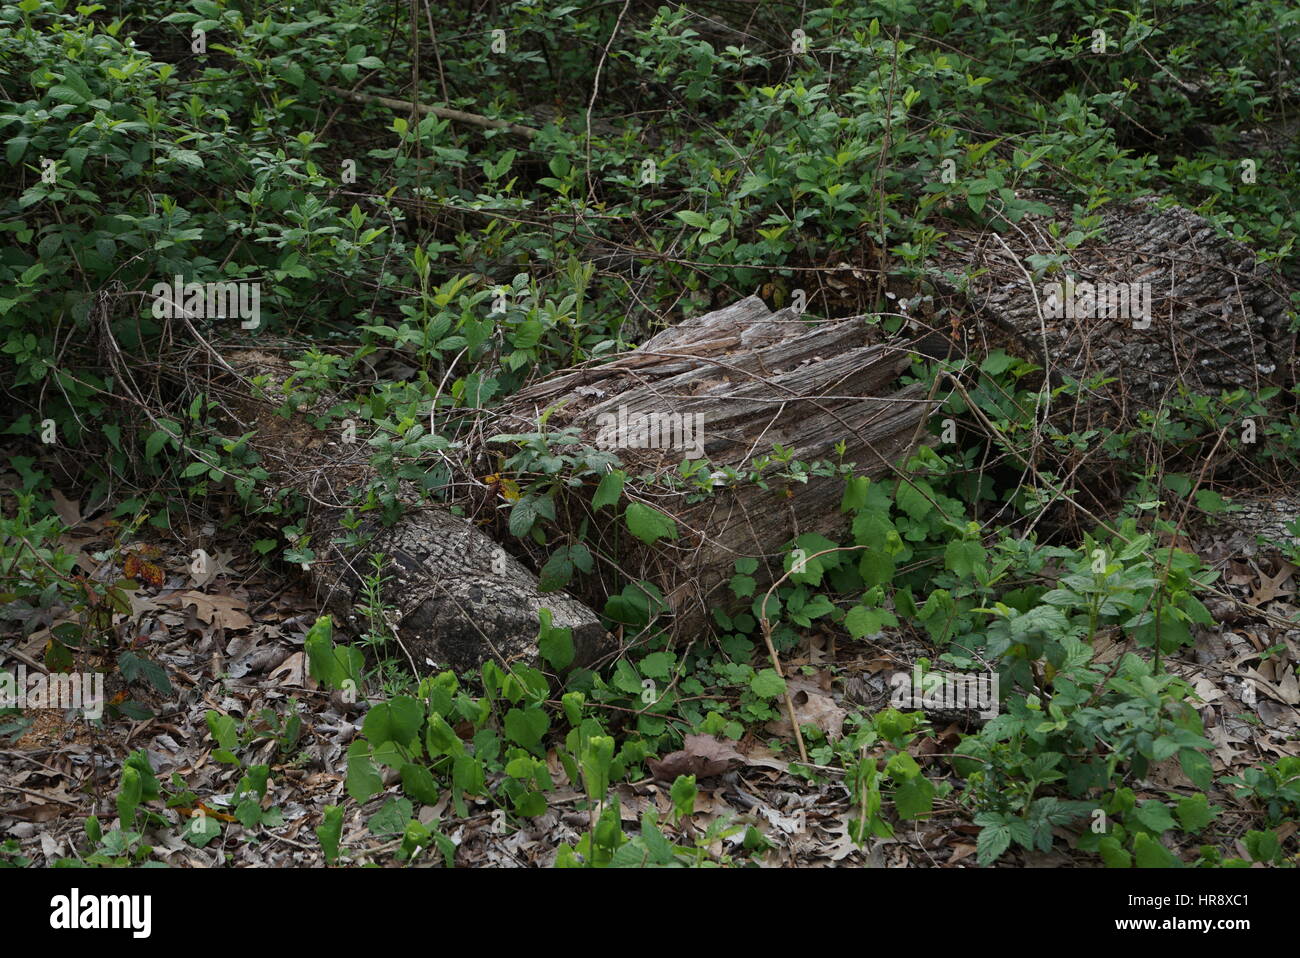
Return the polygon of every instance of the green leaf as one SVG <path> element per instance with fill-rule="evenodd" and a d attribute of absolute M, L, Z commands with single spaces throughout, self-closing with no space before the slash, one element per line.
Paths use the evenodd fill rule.
<path fill-rule="evenodd" d="M 518 744 L 527 747 L 536 746 L 549 728 L 550 722 L 544 710 L 538 706 L 524 709 L 512 708 L 506 713 L 504 725 L 506 736 Z"/>
<path fill-rule="evenodd" d="M 695 776 L 679 775 L 670 788 L 670 794 L 673 804 L 675 820 L 680 820 L 685 817 L 693 814 L 695 801 L 698 791 Z"/>
<path fill-rule="evenodd" d="M 424 722 L 424 707 L 419 701 L 409 696 L 399 695 L 386 702 L 376 705 L 367 713 L 363 726 L 363 733 L 372 745 L 376 747 L 386 742 L 395 742 L 407 748 L 414 742 Z"/>
<path fill-rule="evenodd" d="M 562 696 L 561 702 L 566 718 L 572 726 L 577 727 L 581 722 L 581 711 L 585 701 L 585 696 L 583 692 L 574 691 L 566 693 Z"/>
<path fill-rule="evenodd" d="M 914 520 L 919 520 L 928 514 L 933 508 L 932 500 L 934 493 L 928 482 L 924 480 L 916 480 L 910 481 L 902 480 L 896 495 L 896 503 L 906 514 Z"/>
<path fill-rule="evenodd" d="M 171 438 L 169 434 L 162 430 L 155 430 L 147 439 L 145 445 L 145 450 L 146 458 L 150 459 L 154 458 L 163 447 L 166 442 Z"/>
<path fill-rule="evenodd" d="M 118 658 L 117 663 L 123 677 L 130 681 L 134 681 L 140 678 L 144 678 L 156 690 L 164 694 L 171 694 L 172 688 L 166 673 L 163 668 L 153 661 L 130 652 L 124 652 Z"/>
<path fill-rule="evenodd" d="M 125 762 L 125 766 L 134 768 L 139 774 L 141 800 L 148 801 L 159 798 L 161 794 L 161 788 L 150 762 L 147 753 L 143 750 L 138 750 L 130 755 Z"/>
<path fill-rule="evenodd" d="M 93 98 L 93 93 L 82 76 L 77 71 L 65 66 L 64 71 L 63 82 L 50 88 L 49 94 L 62 102 L 80 105 L 86 103 Z"/>
<path fill-rule="evenodd" d="M 699 229 L 709 229 L 710 225 L 708 218 L 698 212 L 687 210 L 675 212 L 675 215 L 684 223 L 689 226 Z"/>
<path fill-rule="evenodd" d="M 924 775 L 919 774 L 908 779 L 895 789 L 893 797 L 896 810 L 900 817 L 908 820 L 921 818 L 932 813 L 935 787 Z"/>
<path fill-rule="evenodd" d="M 236 724 L 231 717 L 209 709 L 205 716 L 206 722 L 214 740 L 220 748 L 232 752 L 238 747 L 238 736 Z"/>
<path fill-rule="evenodd" d="M 1249 830 L 1242 841 L 1252 859 L 1257 862 L 1264 863 L 1272 863 L 1279 857 L 1281 850 L 1280 840 L 1274 831 Z"/>
<path fill-rule="evenodd" d="M 755 579 L 752 576 L 739 574 L 732 577 L 729 584 L 732 591 L 738 598 L 750 597 L 754 594 L 757 584 Z"/>
<path fill-rule="evenodd" d="M 946 547 L 944 556 L 946 567 L 959 576 L 965 577 L 971 575 L 976 568 L 983 565 L 985 558 L 985 551 L 982 545 L 977 541 L 970 541 L 952 540 Z"/>
<path fill-rule="evenodd" d="M 622 494 L 626 475 L 623 471 L 615 469 L 606 474 L 601 480 L 593 497 L 593 509 L 615 504 Z"/>
<path fill-rule="evenodd" d="M 543 659 L 558 671 L 565 669 L 573 662 L 575 651 L 572 639 L 572 630 L 568 628 L 556 628 L 552 626 L 552 615 L 549 609 L 543 608 L 538 612 L 541 624 L 538 641 L 539 652 Z"/>
<path fill-rule="evenodd" d="M 237 821 L 246 828 L 252 828 L 261 823 L 262 811 L 260 804 L 256 798 L 246 798 L 236 806 L 234 814 Z"/>
<path fill-rule="evenodd" d="M 119 822 L 122 829 L 130 829 L 134 823 L 135 813 L 141 798 L 141 790 L 140 775 L 137 769 L 127 766 L 123 770 L 120 788 L 116 800 Z"/>
<path fill-rule="evenodd" d="M 588 797 L 593 800 L 603 800 L 608 787 L 610 766 L 612 762 L 615 745 L 614 739 L 608 736 L 593 735 L 588 740 L 580 755 L 581 770 Z"/>
<path fill-rule="evenodd" d="M 1016 361 L 1002 349 L 996 349 L 985 358 L 980 367 L 982 372 L 995 376 L 1005 371 Z"/>
<path fill-rule="evenodd" d="M 785 681 L 774 669 L 768 668 L 757 672 L 752 678 L 750 684 L 751 691 L 762 699 L 774 699 L 784 694 L 786 687 Z"/>
<path fill-rule="evenodd" d="M 370 747 L 364 740 L 356 739 L 349 747 L 347 754 L 347 769 L 346 788 L 349 796 L 359 803 L 363 803 L 384 789 L 382 777 L 370 759 Z"/>
<path fill-rule="evenodd" d="M 867 494 L 872 480 L 866 477 L 850 477 L 847 481 L 841 503 L 841 512 L 848 513 L 857 511 L 865 507 L 867 503 Z"/>
<path fill-rule="evenodd" d="M 864 586 L 869 589 L 879 585 L 883 585 L 892 581 L 896 570 L 896 564 L 893 556 L 886 552 L 868 549 L 864 551 L 858 565 L 859 572 L 863 578 Z"/>
<path fill-rule="evenodd" d="M 1145 826 L 1158 834 L 1176 828 L 1176 823 L 1168 807 L 1162 802 L 1155 800 L 1148 800 L 1139 805 L 1135 812 L 1137 818 Z"/>
<path fill-rule="evenodd" d="M 338 688 L 343 678 L 337 658 L 333 653 L 332 632 L 332 619 L 328 616 L 320 616 L 309 630 L 304 642 L 304 646 L 308 657 L 309 675 L 331 688 Z"/>
<path fill-rule="evenodd" d="M 555 591 L 563 588 L 568 585 L 572 577 L 574 565 L 571 560 L 568 546 L 562 546 L 555 550 L 543 565 L 539 573 L 539 588 L 545 592 Z"/>
<path fill-rule="evenodd" d="M 516 502 L 510 512 L 508 526 L 511 534 L 521 538 L 527 535 L 532 528 L 538 516 L 538 511 L 536 502 L 532 496 L 526 496 Z"/>
<path fill-rule="evenodd" d="M 459 755 L 464 751 L 464 744 L 442 716 L 436 713 L 431 713 L 428 717 L 425 734 L 425 743 L 427 752 L 431 758 L 446 754 Z"/>
<path fill-rule="evenodd" d="M 990 865 L 995 861 L 1009 848 L 1012 838 L 1010 828 L 1004 824 L 994 824 L 983 827 L 978 836 L 977 843 L 978 863 L 984 866 Z"/>
<path fill-rule="evenodd" d="M 630 532 L 637 538 L 648 545 L 662 538 L 677 539 L 678 533 L 674 520 L 661 512 L 643 504 L 634 502 L 628 505 L 625 515 L 625 522 Z"/>
<path fill-rule="evenodd" d="M 184 839 L 194 846 L 200 848 L 204 847 L 221 834 L 221 825 L 215 817 L 204 814 L 192 817 L 184 829 Z"/>
<path fill-rule="evenodd" d="M 330 805 L 324 808 L 321 824 L 315 828 L 315 833 L 321 845 L 327 863 L 331 864 L 336 861 L 338 857 L 343 821 L 343 810 L 341 806 Z"/>
<path fill-rule="evenodd" d="M 1185 797 L 1179 799 L 1176 812 L 1180 825 L 1184 831 L 1193 833 L 1198 831 L 1217 817 L 1218 810 L 1210 806 L 1207 797 L 1203 792 L 1194 795 Z"/>
<path fill-rule="evenodd" d="M 664 651 L 658 651 L 645 656 L 638 664 L 641 674 L 648 677 L 662 679 L 667 679 L 675 662 L 675 656 L 671 653 Z"/>
<path fill-rule="evenodd" d="M 1202 752 L 1189 748 L 1179 750 L 1179 758 L 1181 767 L 1184 773 L 1198 788 L 1207 789 L 1211 787 L 1213 779 L 1212 767 L 1209 758 Z"/>
<path fill-rule="evenodd" d="M 1110 868 L 1130 868 L 1132 864 L 1132 857 L 1122 846 L 1118 839 L 1111 836 L 1105 836 L 1098 842 L 1098 850 L 1106 866 Z"/>
<path fill-rule="evenodd" d="M 1183 867 L 1183 863 L 1172 854 L 1156 839 L 1144 832 L 1137 832 L 1134 837 L 1134 856 L 1138 868 L 1160 868 Z"/>
<path fill-rule="evenodd" d="M 401 834 L 405 833 L 406 823 L 411 820 L 413 809 L 411 804 L 408 800 L 401 798 L 391 798 L 367 821 L 367 827 L 371 834 L 381 836 Z"/>
<path fill-rule="evenodd" d="M 806 532 L 795 540 L 795 549 L 799 550 L 803 560 L 802 572 L 794 572 L 795 552 L 787 553 L 784 562 L 784 569 L 790 572 L 790 581 L 815 586 L 820 584 L 825 570 L 839 567 L 843 560 L 842 553 L 830 551 L 837 548 L 838 544 L 819 534 Z"/>
<path fill-rule="evenodd" d="M 884 625 L 893 617 L 886 609 L 874 608 L 859 604 L 855 606 L 846 614 L 844 624 L 853 638 L 860 638 L 879 633 Z"/>
<path fill-rule="evenodd" d="M 25 136 L 16 136 L 9 140 L 6 146 L 6 159 L 11 166 L 16 166 L 23 156 L 30 141 L 30 138 Z"/>

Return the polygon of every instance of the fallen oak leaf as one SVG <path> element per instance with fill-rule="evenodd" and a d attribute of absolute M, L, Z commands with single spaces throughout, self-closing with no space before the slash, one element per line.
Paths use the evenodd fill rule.
<path fill-rule="evenodd" d="M 165 600 L 159 600 L 159 604 L 182 609 L 193 604 L 197 617 L 206 624 L 228 629 L 241 629 L 250 627 L 254 621 L 246 614 L 247 602 L 233 596 L 223 595 L 209 595 L 195 590 L 176 595 L 168 596 Z M 177 603 L 173 607 L 173 600 Z"/>
<path fill-rule="evenodd" d="M 190 562 L 188 569 L 190 577 L 196 588 L 201 588 L 205 587 L 221 575 L 236 576 L 240 574 L 231 564 L 236 558 L 232 550 L 221 550 L 214 555 L 206 557 L 201 571 L 196 571 L 194 562 Z"/>
<path fill-rule="evenodd" d="M 774 753 L 765 746 L 757 745 L 741 753 L 745 764 L 750 767 L 771 769 L 780 772 L 788 771 L 789 762 L 776 758 Z"/>
<path fill-rule="evenodd" d="M 1290 562 L 1283 562 L 1278 573 L 1271 577 L 1260 571 L 1260 583 L 1253 594 L 1247 601 L 1252 605 L 1257 607 L 1280 596 L 1295 594 L 1296 590 L 1293 585 L 1290 589 L 1286 587 L 1296 569 Z"/>
<path fill-rule="evenodd" d="M 729 744 L 721 741 L 710 735 L 685 735 L 682 749 L 669 754 L 660 759 L 648 758 L 646 763 L 654 777 L 661 782 L 671 782 L 681 775 L 694 775 L 699 779 L 720 775 L 737 765 L 746 763 L 746 759 Z"/>

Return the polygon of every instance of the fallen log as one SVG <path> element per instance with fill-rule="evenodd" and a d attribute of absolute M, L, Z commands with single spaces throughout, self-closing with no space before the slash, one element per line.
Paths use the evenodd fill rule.
<path fill-rule="evenodd" d="M 1006 232 L 952 230 L 930 273 L 941 291 L 955 297 L 965 318 L 968 348 L 977 355 L 992 331 L 1011 339 L 1013 351 L 1044 366 L 1054 386 L 1069 378 L 1082 382 L 1098 378 L 1114 380 L 1084 393 L 1071 415 L 1101 399 L 1123 419 L 1125 409 L 1152 408 L 1182 385 L 1192 392 L 1211 395 L 1241 387 L 1254 394 L 1270 386 L 1288 388 L 1296 382 L 1296 339 L 1288 318 L 1290 287 L 1243 244 L 1221 235 L 1206 219 L 1179 206 L 1161 208 L 1156 198 L 1107 205 L 1099 211 L 1101 235 L 1068 248 L 1063 239 L 1076 230 L 1068 203 L 1051 194 L 1035 194 L 1052 212 L 1028 215 Z M 1059 260 L 1062 267 L 1034 279 L 1035 265 Z"/>
<path fill-rule="evenodd" d="M 591 663 L 610 648 L 610 637 L 594 612 L 565 592 L 542 592 L 536 576 L 474 524 L 441 507 L 420 504 L 413 492 L 403 513 L 391 527 L 370 516 L 346 535 L 340 521 L 351 496 L 374 475 L 367 444 L 339 442 L 337 429 L 315 430 L 300 415 L 284 419 L 278 411 L 286 405 L 284 384 L 293 371 L 286 360 L 267 350 L 243 350 L 222 356 L 220 375 L 226 381 L 225 406 L 243 432 L 257 432 L 253 440 L 274 485 L 296 491 L 308 502 L 307 537 L 316 555 L 305 571 L 325 606 L 357 633 L 367 625 L 357 608 L 374 553 L 385 557 L 380 573 L 388 579 L 383 592 L 396 608 L 387 620 L 417 673 L 442 669 L 475 670 L 485 662 L 537 664 L 540 610 L 551 610 L 553 627 L 572 630 L 576 666 Z"/>
<path fill-rule="evenodd" d="M 1104 205 L 1091 223 L 1076 225 L 1069 204 L 1053 193 L 1032 193 L 1046 212 L 1028 214 L 1003 232 L 952 229 L 928 272 L 935 294 L 918 326 L 957 332 L 954 352 L 978 361 L 997 347 L 1044 370 L 1021 381 L 1036 389 L 1045 377 L 1054 388 L 1072 380 L 1078 389 L 1042 397 L 1037 408 L 1026 411 L 1039 426 L 1015 451 L 1000 435 L 993 444 L 1052 494 L 1048 527 L 1086 526 L 1108 513 L 1130 485 L 1146 454 L 1158 454 L 1169 471 L 1205 469 L 1207 477 L 1229 476 L 1238 468 L 1241 451 L 1235 441 L 1189 441 L 1175 460 L 1140 413 L 1173 406 L 1183 392 L 1215 398 L 1238 389 L 1255 399 L 1272 392 L 1267 414 L 1288 417 L 1295 398 L 1287 392 L 1297 381 L 1296 337 L 1290 324 L 1292 290 L 1286 280 L 1245 246 L 1221 234 L 1201 216 L 1153 198 Z M 985 421 L 971 427 L 990 437 Z M 1083 235 L 1095 224 L 1098 235 Z"/>
<path fill-rule="evenodd" d="M 916 355 L 909 343 L 884 341 L 864 317 L 817 322 L 788 308 L 773 313 L 755 296 L 670 328 L 610 361 L 556 373 L 511 396 L 491 420 L 497 434 L 571 429 L 584 444 L 614 451 L 627 474 L 626 498 L 672 519 L 676 534 L 646 545 L 630 537 L 614 511 L 591 508 L 589 487 L 580 511 L 561 517 L 560 536 L 572 536 L 586 519 L 591 540 L 625 578 L 648 580 L 662 590 L 677 634 L 694 637 L 707 626 L 710 610 L 731 597 L 726 585 L 738 559 L 755 559 L 759 587 L 780 577 L 793 540 L 807 532 L 835 537 L 842 527 L 840 474 L 786 474 L 781 463 L 835 461 L 852 465 L 855 474 L 907 482 L 897 465 L 917 443 L 936 404 L 924 383 L 899 389 L 897 380 Z M 1087 241 L 1070 252 L 1078 281 L 1150 284 L 1150 326 L 1107 314 L 1051 320 L 1031 273 L 1032 256 L 1060 253 L 1042 221 L 1028 220 L 1011 237 L 959 237 L 943 258 L 949 292 L 961 292 L 975 321 L 965 326 L 987 350 L 994 331 L 1023 355 L 1040 359 L 1052 377 L 1115 376 L 1075 410 L 1104 395 L 1122 403 L 1156 399 L 1177 379 L 1200 391 L 1293 382 L 1294 338 L 1285 328 L 1285 293 L 1243 247 L 1218 237 L 1198 216 L 1146 203 L 1105 213 L 1106 240 Z M 469 669 L 487 659 L 535 661 L 538 615 L 551 608 L 557 626 L 572 629 L 579 664 L 592 663 L 611 646 L 594 608 L 605 598 L 598 581 L 581 586 L 580 597 L 543 590 L 533 572 L 474 524 L 437 505 L 414 506 L 391 529 L 371 520 L 363 524 L 364 547 L 342 545 L 339 486 L 361 487 L 370 469 L 364 444 L 349 449 L 312 430 L 286 438 L 274 387 L 259 404 L 236 407 L 244 427 L 262 431 L 258 442 L 274 478 L 316 503 L 308 528 L 318 555 L 309 573 L 329 607 L 354 624 L 366 553 L 383 553 L 400 599 L 393 627 L 421 669 L 429 663 Z M 227 358 L 237 372 L 283 382 L 289 365 L 265 352 L 242 352 Z M 710 492 L 679 478 L 683 460 L 707 462 Z M 514 539 L 507 544 L 536 567 L 545 556 Z M 971 277 L 958 291 L 954 275 Z"/>

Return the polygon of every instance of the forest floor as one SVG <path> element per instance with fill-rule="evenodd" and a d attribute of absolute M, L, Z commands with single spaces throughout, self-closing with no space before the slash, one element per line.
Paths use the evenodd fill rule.
<path fill-rule="evenodd" d="M 116 649 L 78 654 L 78 666 L 106 672 L 109 699 L 120 704 L 129 695 L 110 658 L 125 650 L 139 651 L 164 668 L 170 693 L 136 682 L 128 693 L 154 716 L 137 722 L 122 714 L 97 730 L 60 712 L 30 709 L 28 730 L 0 754 L 0 787 L 11 793 L 0 816 L 8 857 L 44 865 L 83 854 L 87 816 L 112 819 L 124 761 L 136 750 L 147 749 L 160 780 L 174 784 L 166 815 L 174 826 L 147 829 L 154 860 L 185 868 L 233 865 L 309 866 L 325 861 L 314 831 L 325 807 L 344 803 L 348 747 L 361 730 L 362 709 L 321 689 L 307 673 L 303 638 L 320 611 L 293 571 L 251 559 L 245 541 L 213 527 L 196 531 L 212 544 L 213 563 L 198 576 L 174 539 L 143 530 L 127 542 L 106 508 L 88 509 L 60 493 L 55 495 L 68 528 L 60 543 L 87 577 L 110 578 L 103 563 L 133 561 L 142 586 L 130 596 L 131 614 L 118 617 Z M 694 772 L 700 782 L 693 815 L 680 825 L 682 839 L 702 833 L 719 817 L 756 826 L 772 846 L 759 860 L 768 866 L 974 866 L 977 829 L 952 801 L 938 800 L 932 818 L 904 823 L 894 836 L 857 844 L 848 832 L 857 811 L 839 768 L 820 766 L 792 775 L 789 724 L 771 723 L 762 739 L 752 730 L 735 743 L 688 735 L 683 750 L 650 762 L 651 776 L 613 786 L 624 822 L 635 823 L 652 806 L 666 819 L 673 805 L 669 787 L 678 774 Z M 1198 629 L 1195 644 L 1169 657 L 1165 666 L 1195 689 L 1217 776 L 1300 753 L 1300 688 L 1287 660 L 1300 661 L 1300 629 L 1297 568 L 1277 554 L 1259 550 L 1225 523 L 1196 531 L 1183 545 L 1219 569 L 1226 598 L 1218 607 L 1220 627 Z M 385 771 L 385 788 L 365 803 L 350 806 L 342 831 L 343 863 L 393 865 L 406 819 L 438 823 L 454 844 L 456 865 L 548 866 L 561 843 L 574 843 L 589 825 L 581 783 L 570 782 L 553 748 L 546 758 L 555 785 L 545 812 L 520 827 L 507 823 L 491 801 L 470 801 L 465 816 L 452 810 L 449 790 L 437 804 L 406 809 L 397 772 Z M 928 646 L 908 629 L 889 630 L 874 641 L 856 641 L 826 628 L 807 632 L 785 660 L 801 718 L 835 735 L 851 710 L 888 705 L 885 675 L 910 668 Z M 241 724 L 240 742 L 272 770 L 259 818 L 246 827 L 236 815 L 241 765 L 220 760 L 207 726 L 209 709 L 234 718 Z M 964 727 L 938 721 L 907 750 L 928 773 L 942 773 L 937 757 L 951 754 Z M 1002 865 L 1047 866 L 1096 862 L 1071 850 L 1070 833 L 1058 828 L 1059 844 L 1049 853 L 1013 850 Z M 1136 790 L 1140 799 L 1191 788 L 1176 759 L 1154 764 Z M 1241 834 L 1254 825 L 1253 811 L 1217 787 L 1208 797 L 1224 807 L 1224 824 Z M 38 668 L 56 619 L 13 648 L 14 655 Z M 1107 664 L 1123 650 L 1102 639 L 1097 660 Z M 289 739 L 283 732 L 288 714 L 301 716 L 301 729 Z M 1297 828 L 1289 821 L 1276 830 L 1283 841 Z"/>

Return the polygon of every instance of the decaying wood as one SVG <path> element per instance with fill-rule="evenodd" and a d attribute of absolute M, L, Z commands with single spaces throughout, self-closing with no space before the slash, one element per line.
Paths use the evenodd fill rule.
<path fill-rule="evenodd" d="M 629 473 L 628 495 L 675 518 L 681 535 L 634 556 L 639 574 L 660 586 L 675 613 L 677 633 L 694 636 L 713 606 L 730 597 L 724 588 L 738 558 L 758 558 L 760 583 L 779 573 L 789 541 L 804 533 L 834 534 L 843 524 L 841 479 L 813 478 L 806 483 L 774 479 L 764 488 L 754 483 L 718 487 L 700 502 L 667 480 L 685 458 L 706 458 L 714 469 L 747 469 L 778 446 L 801 462 L 837 460 L 856 464 L 858 475 L 885 476 L 917 437 L 919 425 L 932 408 L 922 387 L 893 388 L 913 357 L 904 349 L 869 342 L 872 328 L 861 318 L 815 323 L 789 309 L 773 313 L 755 296 L 666 330 L 629 353 L 604 365 L 557 374 L 520 392 L 507 403 L 504 424 L 525 429 L 553 406 L 547 427 L 577 426 L 585 443 L 599 444 L 602 423 L 654 416 L 697 417 L 703 431 L 702 455 L 689 456 L 682 448 L 619 448 L 615 450 Z M 841 458 L 834 449 L 841 440 L 846 445 Z M 634 549 L 620 558 L 632 562 Z"/>
<path fill-rule="evenodd" d="M 223 357 L 233 371 L 248 379 L 263 375 L 270 381 L 259 400 L 245 387 L 227 391 L 239 397 L 228 404 L 243 429 L 259 431 L 254 441 L 275 484 L 298 491 L 309 503 L 308 535 L 316 556 L 307 573 L 327 608 L 356 631 L 367 625 L 357 608 L 365 575 L 371 572 L 369 557 L 377 552 L 386 558 L 382 573 L 389 578 L 382 594 L 397 611 L 388 621 L 418 670 L 474 669 L 486 661 L 536 663 L 540 609 L 550 609 L 555 627 L 572 629 L 577 664 L 590 664 L 610 643 L 606 632 L 593 611 L 564 592 L 542 592 L 533 573 L 472 523 L 436 506 L 411 506 L 390 528 L 368 517 L 358 531 L 365 539 L 363 546 L 344 546 L 340 521 L 350 488 L 359 490 L 372 475 L 366 443 L 349 444 L 338 441 L 338 430 L 315 430 L 298 416 L 285 421 L 276 411 L 284 401 L 281 385 L 292 371 L 282 359 L 265 351 L 240 351 Z"/>
<path fill-rule="evenodd" d="M 1241 387 L 1254 394 L 1270 384 L 1287 388 L 1296 381 L 1295 335 L 1289 331 L 1287 284 L 1241 244 L 1218 234 L 1206 219 L 1177 206 L 1162 209 L 1153 197 L 1127 204 L 1111 203 L 1101 209 L 1103 235 L 1068 250 L 1060 240 L 1074 229 L 1068 204 L 1050 195 L 1034 195 L 1054 210 L 1050 216 L 1030 214 L 1003 234 L 954 231 L 934 270 L 941 290 L 952 294 L 968 278 L 964 299 L 975 311 L 980 325 L 992 324 L 1019 343 L 1019 352 L 1045 366 L 1054 383 L 1102 376 L 1116 380 L 1086 398 L 1104 398 L 1116 406 L 1150 409 L 1181 386 L 1209 396 Z M 1044 283 L 1064 280 L 1060 271 L 1031 284 L 1035 256 L 1065 255 L 1064 272 L 1080 283 L 1151 283 L 1150 328 L 1136 329 L 1132 320 L 1117 317 L 1045 318 Z"/>
<path fill-rule="evenodd" d="M 560 534 L 574 533 L 583 516 L 590 521 L 589 540 L 626 575 L 656 583 L 670 604 L 677 634 L 693 638 L 706 626 L 710 609 L 732 601 L 727 585 L 739 558 L 757 558 L 760 585 L 779 577 L 790 542 L 803 533 L 840 534 L 843 524 L 840 478 L 784 478 L 779 465 L 765 469 L 765 483 L 725 481 L 728 467 L 744 474 L 778 448 L 789 461 L 854 463 L 856 474 L 906 482 L 895 466 L 919 438 L 935 403 L 922 383 L 898 389 L 898 378 L 915 356 L 906 344 L 881 341 L 864 317 L 817 322 L 788 309 L 773 312 L 754 296 L 726 308 L 682 322 L 610 361 L 559 372 L 514 394 L 490 421 L 498 434 L 573 427 L 587 446 L 610 441 L 610 424 L 676 421 L 678 442 L 648 444 L 614 430 L 612 450 L 629 476 L 625 494 L 673 518 L 679 535 L 645 547 L 628 534 L 615 510 L 584 510 Z M 940 290 L 963 297 L 973 354 L 998 339 L 1044 364 L 1054 381 L 1106 376 L 1116 380 L 1072 408 L 1107 397 L 1113 406 L 1155 404 L 1178 383 L 1203 392 L 1294 383 L 1295 338 L 1287 329 L 1287 290 L 1244 247 L 1218 236 L 1201 217 L 1146 202 L 1104 210 L 1104 236 L 1068 250 L 1067 272 L 1078 282 L 1152 283 L 1151 328 L 1139 329 L 1121 316 L 1056 320 L 1043 317 L 1043 295 L 1032 281 L 1034 256 L 1062 253 L 1048 229 L 1052 217 L 1028 216 L 1005 236 L 956 234 L 941 260 Z M 590 662 L 609 645 L 592 609 L 567 593 L 542 593 L 535 576 L 474 524 L 428 504 L 413 508 L 392 529 L 367 521 L 363 549 L 339 546 L 341 486 L 360 487 L 370 474 L 365 445 L 348 448 L 311 429 L 287 430 L 272 411 L 279 399 L 272 400 L 242 409 L 275 478 L 315 502 L 310 529 L 318 559 L 311 572 L 329 606 L 353 624 L 367 556 L 383 552 L 399 609 L 394 627 L 417 661 L 468 669 L 489 658 L 535 660 L 538 610 L 551 608 L 558 626 L 572 628 L 580 662 Z M 282 381 L 288 367 L 263 353 L 239 353 L 228 358 L 239 371 Z M 685 459 L 707 460 L 716 482 L 710 494 L 673 478 Z M 694 434 L 680 425 L 701 429 L 698 448 L 687 448 Z M 1058 204 L 1054 217 L 1069 231 L 1065 208 Z M 583 593 L 597 607 L 603 595 Z"/>
<path fill-rule="evenodd" d="M 1300 518 L 1300 496 L 1287 489 L 1276 490 L 1272 497 L 1233 497 L 1234 510 L 1216 518 L 1213 530 L 1231 529 L 1230 540 L 1236 554 L 1251 556 L 1261 552 L 1279 551 L 1285 554 L 1300 554 L 1300 537 L 1289 527 Z"/>

